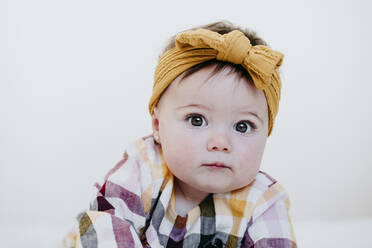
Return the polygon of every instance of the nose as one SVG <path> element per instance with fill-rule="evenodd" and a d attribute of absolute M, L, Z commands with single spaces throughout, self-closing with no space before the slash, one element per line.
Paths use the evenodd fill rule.
<path fill-rule="evenodd" d="M 208 140 L 207 147 L 208 151 L 220 151 L 228 153 L 232 152 L 231 151 L 231 146 L 229 138 L 226 134 L 218 133 L 215 132 L 211 134 Z"/>

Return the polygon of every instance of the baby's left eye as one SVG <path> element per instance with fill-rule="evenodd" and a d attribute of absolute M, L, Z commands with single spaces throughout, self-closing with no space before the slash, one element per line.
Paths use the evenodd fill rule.
<path fill-rule="evenodd" d="M 235 130 L 242 133 L 248 133 L 252 131 L 253 127 L 252 123 L 247 121 L 239 121 L 235 126 Z"/>

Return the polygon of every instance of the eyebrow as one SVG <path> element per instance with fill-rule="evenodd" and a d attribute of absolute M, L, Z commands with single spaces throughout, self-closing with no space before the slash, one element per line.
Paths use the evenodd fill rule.
<path fill-rule="evenodd" d="M 262 124 L 264 123 L 262 118 L 256 113 L 258 112 L 252 111 L 240 111 L 240 113 L 245 114 L 249 114 L 255 116 Z"/>
<path fill-rule="evenodd" d="M 194 107 L 203 109 L 210 110 L 210 108 L 206 106 L 199 104 L 187 104 L 189 105 L 180 106 L 175 109 L 181 109 L 185 108 Z"/>
<path fill-rule="evenodd" d="M 211 109 L 207 106 L 199 104 L 188 104 L 186 105 L 177 107 L 176 109 L 179 110 L 177 109 L 182 109 L 192 107 L 204 109 L 209 110 Z M 262 124 L 264 123 L 262 118 L 256 113 L 258 112 L 252 111 L 239 111 L 239 113 L 244 114 L 252 115 L 256 117 Z"/>

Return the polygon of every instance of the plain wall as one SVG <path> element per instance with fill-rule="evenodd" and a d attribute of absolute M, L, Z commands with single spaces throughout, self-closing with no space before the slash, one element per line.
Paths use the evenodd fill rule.
<path fill-rule="evenodd" d="M 16 224 L 40 224 L 69 227 L 77 213 L 88 205 L 93 183 L 101 178 L 121 157 L 127 144 L 136 139 L 151 133 L 151 124 L 147 106 L 151 93 L 153 74 L 158 56 L 169 37 L 177 32 L 195 26 L 225 19 L 257 31 L 273 48 L 284 53 L 285 57 L 281 71 L 283 85 L 279 113 L 265 152 L 262 169 L 280 181 L 290 193 L 292 206 L 291 213 L 294 221 L 319 219 L 326 220 L 372 217 L 372 185 L 369 181 L 371 172 L 372 122 L 370 97 L 372 88 L 371 69 L 372 44 L 370 2 L 350 0 L 338 1 L 273 1 L 99 1 L 95 0 L 35 1 L 7 0 L 0 3 L 0 225 Z"/>

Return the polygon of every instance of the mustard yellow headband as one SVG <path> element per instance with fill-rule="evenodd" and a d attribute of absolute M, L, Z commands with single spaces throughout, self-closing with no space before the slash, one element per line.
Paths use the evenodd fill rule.
<path fill-rule="evenodd" d="M 153 92 L 149 104 L 149 111 L 151 115 L 162 94 L 178 75 L 195 65 L 214 59 L 230 62 L 236 64 L 241 64 L 248 72 L 252 78 L 255 85 L 258 89 L 263 90 L 267 101 L 269 114 L 268 137 L 271 133 L 275 117 L 277 115 L 280 97 L 281 81 L 278 73 L 278 69 L 282 62 L 283 54 L 273 50 L 266 46 L 260 45 L 252 46 L 249 39 L 241 32 L 237 30 L 231 32 L 223 35 L 216 32 L 205 29 L 197 29 L 178 34 L 175 39 L 176 43 L 175 47 L 164 53 L 159 59 L 155 72 L 154 79 Z"/>

